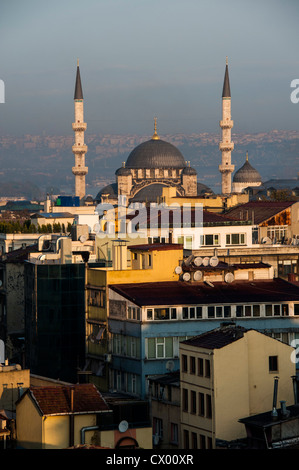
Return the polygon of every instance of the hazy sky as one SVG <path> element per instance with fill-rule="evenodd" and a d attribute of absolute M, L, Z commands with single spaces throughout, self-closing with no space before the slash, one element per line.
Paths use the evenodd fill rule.
<path fill-rule="evenodd" d="M 158 117 L 158 131 L 160 135 L 171 133 L 220 132 L 221 98 L 226 56 L 228 56 L 232 99 L 232 117 L 235 123 L 233 132 L 261 132 L 276 129 L 299 129 L 299 105 L 291 102 L 291 81 L 299 77 L 299 27 L 299 0 L 65 0 L 0 0 L 0 78 L 5 84 L 5 103 L 0 105 L 0 134 L 72 134 L 74 84 L 77 58 L 79 58 L 85 105 L 85 119 L 88 133 L 123 133 L 152 135 L 154 116 Z"/>

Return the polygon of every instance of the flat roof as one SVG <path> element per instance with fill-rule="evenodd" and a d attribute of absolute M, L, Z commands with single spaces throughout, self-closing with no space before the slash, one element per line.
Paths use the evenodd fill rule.
<path fill-rule="evenodd" d="M 268 280 L 256 280 L 252 281 L 236 280 L 231 283 L 221 282 L 213 282 L 212 285 L 204 282 L 195 282 L 175 281 L 109 285 L 110 289 L 139 306 L 180 305 L 238 304 L 253 303 L 269 303 L 294 301 L 299 302 L 299 286 L 279 278 Z"/>

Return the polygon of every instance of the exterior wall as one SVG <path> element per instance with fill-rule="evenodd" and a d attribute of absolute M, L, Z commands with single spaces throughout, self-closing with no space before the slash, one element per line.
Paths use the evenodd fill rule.
<path fill-rule="evenodd" d="M 295 349 L 256 331 L 247 331 L 244 337 L 222 348 L 210 350 L 184 344 L 180 345 L 180 360 L 183 365 L 183 355 L 187 355 L 188 371 L 184 372 L 181 365 L 181 390 L 187 390 L 189 399 L 188 412 L 184 412 L 183 393 L 182 391 L 182 436 L 185 429 L 211 438 L 215 448 L 215 438 L 227 441 L 246 437 L 245 427 L 237 420 L 243 417 L 272 410 L 274 377 L 279 374 L 277 405 L 282 400 L 286 400 L 288 405 L 292 405 L 294 401 L 292 381 L 291 377 L 295 374 L 295 365 L 291 360 L 291 354 Z M 198 408 L 192 414 L 190 401 L 191 390 L 195 391 L 197 400 L 199 391 L 205 394 L 209 393 L 212 398 L 212 417 L 198 416 Z M 190 374 L 189 364 L 191 356 L 195 357 L 195 363 L 198 368 L 198 358 L 210 360 L 210 377 L 199 377 L 197 368 L 194 374 Z M 269 356 L 278 356 L 278 371 L 269 372 Z"/>
<path fill-rule="evenodd" d="M 10 251 L 25 247 L 26 246 L 36 243 L 41 234 L 0 234 L 0 253 L 3 254 L 7 253 Z"/>
<path fill-rule="evenodd" d="M 40 418 L 42 422 L 43 434 L 42 449 L 64 449 L 70 447 L 69 436 L 69 424 L 70 418 L 68 414 L 63 416 L 44 416 Z"/>
<path fill-rule="evenodd" d="M 24 332 L 24 267 L 24 263 L 5 263 L 6 273 L 5 285 L 6 291 L 6 301 L 7 323 L 7 331 L 8 335 L 14 332 Z"/>
<path fill-rule="evenodd" d="M 241 192 L 248 187 L 257 187 L 261 186 L 262 183 L 260 182 L 256 183 L 252 182 L 243 183 L 237 182 L 233 182 L 233 192 L 239 193 L 243 193 Z"/>
<path fill-rule="evenodd" d="M 16 423 L 17 441 L 20 446 L 27 449 L 42 449 L 43 441 L 43 435 L 42 420 L 40 415 L 35 405 L 32 401 L 28 395 L 17 404 L 16 413 Z"/>
<path fill-rule="evenodd" d="M 13 411 L 15 410 L 15 403 L 19 397 L 21 390 L 26 390 L 30 385 L 30 373 L 29 369 L 23 369 L 19 366 L 0 366 L 0 409 L 3 409 Z"/>

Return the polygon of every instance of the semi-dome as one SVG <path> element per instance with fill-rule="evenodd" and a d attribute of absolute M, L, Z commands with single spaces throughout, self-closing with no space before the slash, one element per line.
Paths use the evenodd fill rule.
<path fill-rule="evenodd" d="M 182 173 L 186 175 L 197 175 L 197 173 L 195 169 L 189 166 L 188 166 L 184 168 Z"/>
<path fill-rule="evenodd" d="M 248 153 L 246 156 L 246 161 L 242 167 L 236 172 L 233 178 L 233 182 L 236 183 L 261 183 L 261 177 L 258 171 L 249 163 L 248 158 Z"/>
<path fill-rule="evenodd" d="M 113 183 L 106 186 L 99 191 L 95 199 L 95 201 L 101 201 L 101 197 L 104 196 L 108 196 L 108 199 L 112 198 L 113 199 L 114 199 L 118 197 L 118 192 L 117 183 Z"/>
<path fill-rule="evenodd" d="M 181 169 L 186 167 L 186 163 L 184 158 L 180 151 L 173 145 L 160 139 L 152 139 L 143 143 L 142 143 L 133 149 L 128 158 L 126 164 L 126 168 L 146 169 L 157 168 L 177 168 Z"/>

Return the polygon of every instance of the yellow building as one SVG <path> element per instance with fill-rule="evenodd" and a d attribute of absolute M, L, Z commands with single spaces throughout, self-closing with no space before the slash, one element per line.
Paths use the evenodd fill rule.
<path fill-rule="evenodd" d="M 225 195 L 216 195 L 196 196 L 177 196 L 175 188 L 169 187 L 164 187 L 162 193 L 161 202 L 165 203 L 166 205 L 170 206 L 174 204 L 181 206 L 185 204 L 190 204 L 192 208 L 196 204 L 202 204 L 204 209 L 206 209 L 212 212 L 222 212 L 240 204 L 246 204 L 249 200 L 249 194 L 232 194 L 224 196 Z"/>
<path fill-rule="evenodd" d="M 294 402 L 292 376 L 296 375 L 295 363 L 290 359 L 294 348 L 255 330 L 250 330 L 230 324 L 216 329 L 180 343 L 181 385 L 181 435 L 183 448 L 189 449 L 196 448 L 216 448 L 221 441 L 228 442 L 246 437 L 245 427 L 237 421 L 244 417 L 268 411 L 272 407 L 273 397 L 274 377 L 279 376 L 279 383 L 277 400 L 284 400 L 291 406 Z"/>
<path fill-rule="evenodd" d="M 21 448 L 32 449 L 63 449 L 80 446 L 89 446 L 112 449 L 122 447 L 138 448 L 138 447 L 150 449 L 152 445 L 152 429 L 149 423 L 147 427 L 143 422 L 139 427 L 128 422 L 116 423 L 113 411 L 93 384 L 77 384 L 69 386 L 30 387 L 17 402 L 16 410 L 17 438 L 18 444 Z"/>
<path fill-rule="evenodd" d="M 94 373 L 89 379 L 102 390 L 108 391 L 108 344 L 109 338 L 107 324 L 107 317 L 109 309 L 108 285 L 145 282 L 155 282 L 172 281 L 177 280 L 177 275 L 175 269 L 183 259 L 183 245 L 173 244 L 160 245 L 160 244 L 127 246 L 120 243 L 113 245 L 113 266 L 101 268 L 88 268 L 87 273 L 87 307 L 86 330 L 87 343 L 86 350 L 86 369 Z M 130 252 L 130 262 L 128 263 L 128 252 Z"/>
<path fill-rule="evenodd" d="M 5 364 L 0 364 L 0 410 L 5 410 L 13 412 L 15 411 L 15 403 L 24 389 L 25 391 L 30 385 L 30 369 L 22 369 L 19 364 L 13 364 L 9 365 L 7 360 Z"/>

